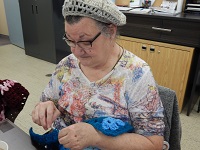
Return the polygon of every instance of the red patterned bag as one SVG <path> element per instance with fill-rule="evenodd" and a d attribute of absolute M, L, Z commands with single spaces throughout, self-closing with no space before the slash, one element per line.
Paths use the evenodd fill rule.
<path fill-rule="evenodd" d="M 24 88 L 21 84 L 16 81 L 12 80 L 4 79 L 6 80 L 0 80 L 0 122 L 7 118 L 13 122 L 17 116 L 23 108 L 29 95 L 29 94 L 28 90 Z"/>

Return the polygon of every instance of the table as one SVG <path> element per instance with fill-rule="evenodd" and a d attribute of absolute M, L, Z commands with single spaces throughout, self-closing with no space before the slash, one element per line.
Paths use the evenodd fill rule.
<path fill-rule="evenodd" d="M 6 120 L 0 123 L 0 139 L 5 142 L 8 143 L 9 149 L 10 150 L 36 150 L 36 148 L 32 145 L 31 140 L 29 135 L 27 134 L 22 130 L 18 127 L 12 122 L 10 120 L 6 119 Z"/>

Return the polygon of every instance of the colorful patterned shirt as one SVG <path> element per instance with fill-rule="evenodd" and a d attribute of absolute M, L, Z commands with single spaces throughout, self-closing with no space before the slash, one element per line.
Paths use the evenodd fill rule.
<path fill-rule="evenodd" d="M 75 123 L 96 117 L 108 116 L 121 119 L 121 120 L 126 121 L 133 125 L 136 133 L 146 136 L 157 135 L 163 135 L 164 130 L 163 113 L 163 107 L 159 96 L 157 87 L 150 68 L 147 63 L 135 55 L 124 49 L 124 53 L 112 71 L 101 79 L 95 82 L 90 82 L 79 67 L 77 58 L 72 54 L 71 54 L 60 61 L 52 75 L 51 79 L 41 96 L 41 101 L 52 100 L 62 113 L 62 115 L 54 122 L 54 126 L 59 129 Z"/>

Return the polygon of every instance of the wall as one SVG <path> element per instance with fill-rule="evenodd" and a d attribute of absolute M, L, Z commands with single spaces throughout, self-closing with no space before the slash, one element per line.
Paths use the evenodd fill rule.
<path fill-rule="evenodd" d="M 4 4 L 4 0 L 0 0 L 0 34 L 7 35 L 9 35 L 7 24 L 7 22 L 5 12 Z"/>

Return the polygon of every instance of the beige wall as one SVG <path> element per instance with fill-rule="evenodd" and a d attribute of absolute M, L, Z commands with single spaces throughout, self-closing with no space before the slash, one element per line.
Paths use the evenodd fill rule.
<path fill-rule="evenodd" d="M 4 0 L 0 0 L 0 34 L 7 35 L 9 35 L 8 30 L 6 18 L 4 4 Z"/>

